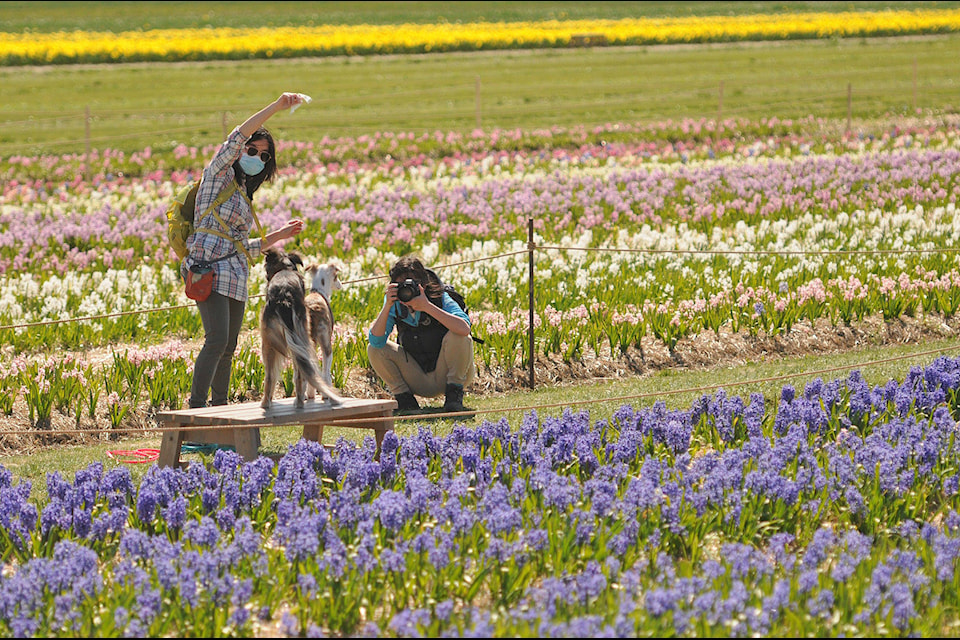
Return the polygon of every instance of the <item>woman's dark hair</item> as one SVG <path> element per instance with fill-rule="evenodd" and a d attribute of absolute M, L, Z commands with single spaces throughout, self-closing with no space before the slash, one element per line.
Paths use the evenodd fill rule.
<path fill-rule="evenodd" d="M 271 133 L 266 128 L 261 127 L 251 136 L 247 144 L 260 140 L 266 140 L 268 144 L 268 151 L 270 158 L 265 164 L 264 170 L 260 173 L 254 176 L 246 176 L 240 166 L 239 159 L 234 163 L 233 167 L 238 185 L 245 184 L 246 188 L 247 197 L 252 199 L 254 192 L 265 182 L 273 180 L 277 172 L 276 155 L 275 143 Z M 242 181 L 245 176 L 245 183 Z"/>
<path fill-rule="evenodd" d="M 406 274 L 412 275 L 413 279 L 422 285 L 428 298 L 435 299 L 441 299 L 443 290 L 438 278 L 430 271 L 426 269 L 420 259 L 414 256 L 404 256 L 399 259 L 390 270 L 389 275 L 392 282 L 396 282 L 400 278 Z"/>

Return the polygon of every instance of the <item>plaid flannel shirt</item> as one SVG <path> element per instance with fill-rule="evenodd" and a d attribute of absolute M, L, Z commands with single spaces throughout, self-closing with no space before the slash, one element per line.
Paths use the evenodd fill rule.
<path fill-rule="evenodd" d="M 234 242 L 210 233 L 204 233 L 205 228 L 227 233 L 240 242 L 253 257 L 261 255 L 261 238 L 249 238 L 251 231 L 256 231 L 252 206 L 242 186 L 238 186 L 237 190 L 221 205 L 216 209 L 216 213 L 231 229 L 224 230 L 211 212 L 195 222 L 195 231 L 187 240 L 188 255 L 181 264 L 181 271 L 184 275 L 197 260 L 212 261 L 237 251 L 236 255 L 212 264 L 215 274 L 214 291 L 232 299 L 246 301 L 248 297 L 249 264 L 245 255 L 238 251 Z M 248 138 L 241 134 L 239 128 L 234 129 L 205 168 L 196 200 L 196 211 L 199 216 L 213 203 L 226 185 L 235 180 L 234 163 L 239 157 Z"/>

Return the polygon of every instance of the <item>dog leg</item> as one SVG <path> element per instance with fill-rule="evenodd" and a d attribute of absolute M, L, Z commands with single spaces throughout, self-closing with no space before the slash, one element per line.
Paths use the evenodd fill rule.
<path fill-rule="evenodd" d="M 342 404 L 342 399 L 332 386 L 323 380 L 320 373 L 320 368 L 317 361 L 317 354 L 305 332 L 303 334 L 290 332 L 287 336 L 287 345 L 296 368 L 302 372 L 307 381 L 319 392 L 323 395 L 327 404 L 336 405 Z"/>
<path fill-rule="evenodd" d="M 305 387 L 308 387 L 303 375 L 295 363 L 294 368 L 294 376 L 295 394 L 296 398 L 295 403 L 295 408 L 303 408 L 304 404 L 304 400 L 306 393 Z"/>
<path fill-rule="evenodd" d="M 264 394 L 260 406 L 266 409 L 271 408 L 274 391 L 281 378 L 285 357 L 282 348 L 278 349 L 276 345 L 277 335 L 269 328 L 261 334 L 261 355 L 264 365 L 265 373 Z M 284 346 L 284 343 L 279 343 Z"/>
<path fill-rule="evenodd" d="M 262 408 L 267 409 L 271 407 L 273 393 L 277 378 L 275 362 L 277 355 L 268 345 L 263 344 L 261 353 L 263 358 L 265 373 L 264 393 L 261 403 Z"/>
<path fill-rule="evenodd" d="M 323 311 L 326 309 L 325 304 L 320 294 L 312 292 L 304 299 L 307 307 L 308 333 L 310 338 L 310 342 L 315 351 L 320 339 L 320 331 L 324 321 Z M 309 399 L 314 399 L 316 395 L 316 389 L 311 383 L 307 389 L 307 395 Z M 316 273 L 316 267 L 313 267 L 313 273 Z"/>
<path fill-rule="evenodd" d="M 342 398 L 333 388 L 333 387 L 318 377 L 317 382 L 317 390 L 323 394 L 324 399 L 324 403 L 334 406 L 340 406 L 343 402 Z"/>
<path fill-rule="evenodd" d="M 332 385 L 332 350 L 328 345 L 324 345 L 321 347 L 322 355 L 322 372 L 321 377 L 328 385 Z"/>

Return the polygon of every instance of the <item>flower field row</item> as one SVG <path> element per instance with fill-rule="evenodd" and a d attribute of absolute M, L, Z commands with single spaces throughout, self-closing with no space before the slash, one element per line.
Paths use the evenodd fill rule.
<path fill-rule="evenodd" d="M 150 416 L 161 410 L 182 408 L 187 403 L 196 353 L 177 340 L 144 348 L 134 347 L 116 350 L 106 362 L 92 362 L 87 358 L 71 355 L 29 359 L 19 355 L 0 371 L 0 416 L 12 416 L 18 399 L 24 403 L 31 425 L 39 429 L 50 429 L 55 415 L 72 419 L 77 429 L 92 428 L 117 437 L 121 430 L 128 432 L 132 417 L 140 412 Z M 262 395 L 265 373 L 258 343 L 248 340 L 241 344 L 232 364 L 231 400 L 242 401 Z M 359 361 L 360 355 L 353 352 L 360 340 L 337 336 L 333 383 L 342 388 L 352 360 Z M 287 397 L 293 393 L 292 369 L 287 369 L 280 379 Z M 365 349 L 365 336 L 361 342 Z"/>
<path fill-rule="evenodd" d="M 527 220 L 534 220 L 537 246 L 536 259 L 536 312 L 543 327 L 574 323 L 588 327 L 587 345 L 610 337 L 609 327 L 629 315 L 641 334 L 657 335 L 668 344 L 688 333 L 724 328 L 785 332 L 797 321 L 828 317 L 836 323 L 879 313 L 891 317 L 919 311 L 952 315 L 957 309 L 955 240 L 960 224 L 956 215 L 958 150 L 956 125 L 943 122 L 904 130 L 895 128 L 864 136 L 816 137 L 795 132 L 793 123 L 767 123 L 753 128 L 754 136 L 710 141 L 698 123 L 680 123 L 670 135 L 686 131 L 688 138 L 666 142 L 654 131 L 633 132 L 641 141 L 602 140 L 611 131 L 558 133 L 523 142 L 523 135 L 505 133 L 445 140 L 446 152 L 438 159 L 417 149 L 425 141 L 388 138 L 287 145 L 281 152 L 291 157 L 279 180 L 258 194 L 258 214 L 268 229 L 295 215 L 307 221 L 306 231 L 291 245 L 312 259 L 341 262 L 348 284 L 335 300 L 344 330 L 365 325 L 382 292 L 381 276 L 397 256 L 415 250 L 433 265 L 470 263 L 441 273 L 465 293 L 483 333 L 496 336 L 526 304 L 526 255 L 509 255 L 526 249 Z M 202 165 L 203 152 L 184 149 L 171 159 L 104 153 L 98 174 L 85 181 L 80 157 L 11 158 L 2 169 L 8 177 L 0 204 L 0 325 L 7 326 L 186 305 L 165 238 L 165 210 L 172 194 Z M 186 308 L 3 331 L 4 338 L 22 350 L 48 343 L 72 348 L 148 335 L 194 334 L 198 326 L 194 311 Z M 329 157 L 349 146 L 369 145 L 367 160 L 335 163 Z M 142 165 L 140 177 L 116 177 L 126 163 Z M 263 286 L 262 266 L 254 266 L 253 290 Z M 56 178 L 30 178 L 36 167 Z M 404 160 L 381 160 L 390 148 Z M 514 358 L 505 354 L 499 363 L 510 367 Z"/>
<path fill-rule="evenodd" d="M 897 11 L 660 18 L 495 23 L 371 25 L 329 25 L 310 27 L 163 29 L 121 33 L 75 32 L 39 33 L 0 33 L 0 65 L 158 61 L 267 58 L 337 55 L 364 55 L 576 46 L 580 44 L 637 45 L 787 39 L 906 35 L 956 32 L 960 27 L 960 12 L 953 10 L 905 10 Z"/>
<path fill-rule="evenodd" d="M 960 621 L 960 514 L 955 510 L 960 478 L 960 359 L 940 358 L 883 385 L 870 387 L 856 371 L 844 379 L 813 381 L 801 390 L 784 387 L 776 407 L 757 394 L 744 398 L 718 392 L 680 410 L 623 406 L 608 420 L 592 421 L 586 411 L 541 419 L 531 412 L 513 430 L 506 421 L 462 427 L 441 438 L 426 428 L 406 437 L 388 433 L 378 460 L 371 438 L 359 446 L 342 440 L 332 450 L 301 440 L 277 464 L 266 458 L 244 464 L 234 453 L 219 451 L 208 466 L 193 463 L 184 470 L 152 467 L 137 486 L 127 469 L 92 464 L 71 479 L 49 473 L 47 496 L 34 496 L 30 485 L 0 468 L 0 533 L 3 569 L 0 573 L 0 632 L 13 635 L 158 636 L 341 635 L 386 636 L 664 636 L 951 635 Z"/>
<path fill-rule="evenodd" d="M 878 315 L 889 320 L 918 313 L 949 320 L 960 308 L 960 260 L 957 255 L 960 148 L 957 124 L 945 119 L 903 127 L 875 125 L 869 134 L 833 134 L 819 121 L 728 123 L 713 131 L 698 120 L 639 127 L 611 125 L 602 129 L 422 136 L 388 135 L 281 145 L 285 163 L 278 180 L 257 194 L 259 217 L 269 229 L 296 215 L 307 221 L 306 231 L 289 245 L 313 260 L 339 262 L 346 285 L 332 299 L 337 318 L 334 379 L 341 386 L 353 370 L 366 370 L 366 329 L 381 301 L 385 273 L 398 256 L 414 250 L 465 294 L 472 317 L 477 359 L 487 370 L 526 367 L 530 360 L 526 237 L 529 220 L 535 225 L 535 356 L 574 363 L 586 357 L 615 358 L 653 338 L 672 350 L 683 339 L 702 332 L 786 335 L 799 323 L 842 325 Z M 55 413 L 117 429 L 125 417 L 183 404 L 194 354 L 176 347 L 145 358 L 137 349 L 96 364 L 48 354 L 52 348 L 80 351 L 94 345 L 145 342 L 147 346 L 201 334 L 199 315 L 184 295 L 165 236 L 165 210 L 172 194 L 193 176 L 211 150 L 182 149 L 170 154 L 101 152 L 93 173 L 82 156 L 11 157 L 0 168 L 7 178 L 0 202 L 0 337 L 18 353 L 40 357 L 1 362 L 0 411 L 10 414 L 16 401 L 24 402 L 33 425 L 43 428 Z M 263 375 L 257 347 L 251 343 L 235 361 L 233 392 L 237 399 L 258 398 Z M 67 370 L 87 381 L 82 400 L 61 383 Z M 254 295 L 264 287 L 263 264 L 253 265 L 251 284 Z M 263 298 L 253 297 L 246 326 L 254 329 Z"/>

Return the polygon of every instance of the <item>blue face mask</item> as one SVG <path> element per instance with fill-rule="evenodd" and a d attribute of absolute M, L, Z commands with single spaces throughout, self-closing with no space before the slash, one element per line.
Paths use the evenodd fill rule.
<path fill-rule="evenodd" d="M 265 167 L 265 163 L 256 155 L 252 156 L 245 154 L 240 157 L 239 163 L 241 168 L 246 175 L 251 176 L 257 175 L 263 171 Z"/>

